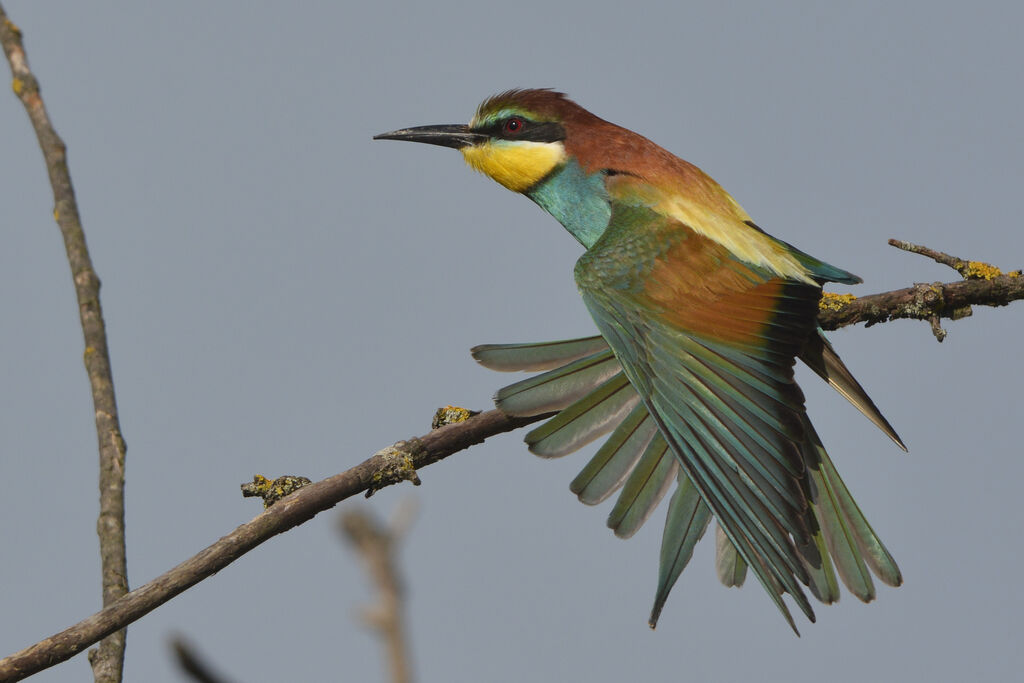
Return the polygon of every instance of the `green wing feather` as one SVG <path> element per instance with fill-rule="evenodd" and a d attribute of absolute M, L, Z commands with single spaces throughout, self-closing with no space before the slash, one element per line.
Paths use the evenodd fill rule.
<path fill-rule="evenodd" d="M 577 282 L 603 337 L 539 344 L 483 346 L 473 354 L 489 367 L 545 369 L 549 371 L 501 390 L 497 404 L 511 414 L 561 413 L 526 436 L 532 451 L 550 457 L 567 454 L 610 430 L 614 432 L 570 486 L 583 502 L 597 503 L 624 487 L 608 521 L 619 536 L 629 536 L 643 524 L 676 477 L 680 483 L 667 517 L 653 623 L 704 529 L 691 521 L 713 512 L 725 532 L 718 538 L 716 560 L 719 577 L 727 585 L 740 585 L 750 568 L 790 623 L 794 623 L 780 595 L 790 593 L 810 620 L 814 615 L 800 587 L 803 583 L 823 603 L 839 599 L 836 571 L 852 593 L 865 601 L 875 597 L 870 571 L 892 586 L 900 583 L 899 569 L 859 510 L 826 454 L 804 411 L 802 394 L 793 382 L 792 364 L 797 355 L 900 445 L 901 441 L 813 323 L 819 290 L 809 283 L 771 282 L 774 276 L 747 263 L 735 268 L 719 255 L 718 266 L 741 273 L 740 287 L 769 287 L 771 296 L 750 296 L 723 313 L 743 327 L 738 333 L 723 322 L 720 330 L 690 327 L 650 304 L 658 299 L 645 290 L 637 251 L 650 246 L 650 233 L 647 244 L 596 244 L 577 265 Z M 646 259 L 663 257 L 672 240 L 663 240 Z M 693 496 L 697 494 L 705 508 L 694 510 Z M 715 305 L 713 296 L 693 305 Z"/>
<path fill-rule="evenodd" d="M 792 360 L 798 350 L 790 343 L 791 326 L 766 324 L 761 339 L 742 348 L 743 360 L 727 357 L 723 362 L 705 365 L 693 348 L 697 345 L 722 356 L 733 356 L 735 350 L 672 325 L 644 298 L 643 282 L 629 281 L 633 273 L 614 274 L 621 246 L 600 242 L 582 257 L 577 267 L 577 279 L 584 301 L 682 466 L 743 557 L 792 626 L 792 619 L 780 593 L 789 592 L 809 619 L 815 618 L 800 585 L 810 580 L 793 542 L 806 543 L 810 538 L 804 512 L 807 505 L 794 473 L 802 467 L 796 445 L 800 437 L 791 427 L 802 413 L 802 396 L 792 382 Z M 736 385 L 766 384 L 763 401 L 744 400 Z M 770 401 L 776 404 L 773 421 L 759 414 Z M 738 382 L 715 382 L 711 377 L 731 376 Z M 816 306 L 817 297 L 807 294 L 806 299 Z"/>
<path fill-rule="evenodd" d="M 542 425 L 528 433 L 525 438 L 531 452 L 544 457 L 559 457 L 574 451 L 615 428 L 637 403 L 639 398 L 624 375 L 620 373 L 605 382 L 590 394 L 573 403 Z"/>
<path fill-rule="evenodd" d="M 621 372 L 621 368 L 610 350 L 605 349 L 544 373 L 500 389 L 495 396 L 495 404 L 506 414 L 514 416 L 532 416 L 563 409 L 588 394 L 601 384 Z"/>
<path fill-rule="evenodd" d="M 535 343 L 501 344 L 490 344 L 477 346 L 471 349 L 472 356 L 483 366 L 496 371 L 542 371 L 560 367 L 567 363 L 607 349 L 607 343 L 599 336 L 585 338 Z"/>
<path fill-rule="evenodd" d="M 584 468 L 570 484 L 570 490 L 578 496 L 581 502 L 590 505 L 598 504 L 620 488 L 657 432 L 657 426 L 650 417 L 645 406 L 638 402 L 627 418 L 618 426 Z"/>
<path fill-rule="evenodd" d="M 809 577 L 811 593 L 824 604 L 835 602 L 839 597 L 837 568 L 843 581 L 858 599 L 869 600 L 873 595 L 856 588 L 857 582 L 863 582 L 860 566 L 866 565 L 874 575 L 888 585 L 900 586 L 901 578 L 898 567 L 857 506 L 812 428 L 807 431 L 814 437 L 800 447 L 808 473 L 807 496 L 812 517 L 811 546 L 797 547 Z M 619 424 L 569 487 L 586 504 L 599 504 L 622 487 L 658 430 L 644 403 L 638 403 Z M 676 473 L 677 485 L 668 508 L 662 545 L 658 587 L 650 623 L 655 623 L 673 586 L 692 555 L 693 547 L 703 534 L 711 513 L 683 471 Z M 599 336 L 533 344 L 494 344 L 476 348 L 494 349 L 496 354 L 507 358 L 515 354 L 523 367 L 536 367 L 539 361 L 530 355 L 535 348 L 546 363 L 552 356 L 549 349 L 585 349 L 590 356 L 608 350 L 607 341 Z M 715 568 L 720 581 L 727 586 L 742 586 L 748 567 L 722 529 L 717 526 Z M 588 400 L 576 399 L 593 408 L 600 408 L 603 402 L 591 393 Z M 563 370 L 579 358 L 579 353 L 567 353 L 562 358 Z M 864 402 L 849 392 L 839 391 L 863 412 Z M 568 388 L 579 384 L 569 381 L 558 386 Z M 844 365 L 841 374 L 852 377 Z M 590 388 L 591 392 L 602 384 L 595 383 Z"/>
<path fill-rule="evenodd" d="M 711 518 L 711 511 L 704 503 L 696 489 L 683 472 L 679 470 L 677 487 L 670 501 L 663 535 L 660 560 L 658 585 L 654 604 L 649 620 L 649 625 L 654 628 L 670 591 L 692 557 L 694 547 L 704 534 Z"/>
<path fill-rule="evenodd" d="M 609 515 L 607 524 L 619 538 L 629 538 L 638 530 L 649 517 L 667 492 L 679 469 L 677 460 L 659 433 L 654 436 L 629 474 L 615 505 Z"/>

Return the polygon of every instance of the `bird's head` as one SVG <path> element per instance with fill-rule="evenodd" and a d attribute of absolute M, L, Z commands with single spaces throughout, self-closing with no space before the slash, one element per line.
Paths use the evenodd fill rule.
<path fill-rule="evenodd" d="M 560 93 L 546 89 L 510 90 L 487 99 L 479 107 L 468 125 L 432 125 L 402 129 L 376 135 L 374 139 L 404 140 L 457 148 L 471 167 L 483 173 L 514 192 L 526 193 L 568 160 L 565 141 L 575 118 L 583 115 L 594 117 Z"/>

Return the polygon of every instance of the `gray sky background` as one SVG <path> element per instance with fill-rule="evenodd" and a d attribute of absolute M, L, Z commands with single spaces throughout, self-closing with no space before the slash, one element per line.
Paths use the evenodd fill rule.
<path fill-rule="evenodd" d="M 486 409 L 493 391 L 517 378 L 477 367 L 467 352 L 473 344 L 578 337 L 594 330 L 571 281 L 579 247 L 549 215 L 469 170 L 451 150 L 371 141 L 372 134 L 408 125 L 465 122 L 481 98 L 512 86 L 556 86 L 602 117 L 638 131 L 711 173 L 769 232 L 866 279 L 858 294 L 957 277 L 953 271 L 885 245 L 894 236 L 1009 269 L 1024 266 L 1019 207 L 1024 158 L 1021 3 L 664 3 L 672 7 L 596 2 L 420 3 L 3 2 L 20 27 L 52 117 L 64 140 L 102 292 L 128 458 L 129 583 L 136 588 L 258 513 L 258 503 L 240 498 L 237 485 L 255 473 L 324 476 L 346 469 L 394 440 L 426 432 L 434 409 L 446 403 Z M 403 554 L 415 666 L 422 681 L 1009 680 L 1019 675 L 1022 547 L 1021 362 L 1024 304 L 948 324 L 949 339 L 937 345 L 925 324 L 905 322 L 833 333 L 834 344 L 911 447 L 906 456 L 819 381 L 803 376 L 810 412 L 845 479 L 903 569 L 906 584 L 866 607 L 847 595 L 794 637 L 758 585 L 727 591 L 714 578 L 708 538 L 677 586 L 654 633 L 645 626 L 655 586 L 663 509 L 628 543 L 603 527 L 607 511 L 581 506 L 566 488 L 587 454 L 549 463 L 529 455 L 516 432 L 422 471 L 423 487 L 390 488 L 370 501 L 383 516 L 413 494 L 421 510 Z M 0 518 L 0 649 L 7 655 L 88 615 L 99 607 L 95 437 L 76 306 L 41 157 L 22 107 L 6 87 L 0 97 L 0 306 L 5 326 L 0 378 L 0 440 L 5 512 Z M 129 628 L 127 680 L 178 681 L 165 644 L 170 633 L 183 632 L 235 680 L 385 680 L 380 647 L 355 618 L 371 587 L 356 558 L 336 540 L 333 512 L 275 539 Z M 39 676 L 40 681 L 84 681 L 89 666 L 82 655 Z"/>

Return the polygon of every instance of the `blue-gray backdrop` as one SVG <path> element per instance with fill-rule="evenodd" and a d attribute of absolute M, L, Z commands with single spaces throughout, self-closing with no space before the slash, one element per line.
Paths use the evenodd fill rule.
<path fill-rule="evenodd" d="M 466 352 L 473 344 L 580 336 L 594 329 L 571 282 L 579 247 L 548 215 L 469 170 L 450 150 L 370 141 L 373 134 L 405 125 L 467 121 L 479 99 L 510 86 L 557 86 L 603 117 L 639 131 L 709 172 L 770 232 L 864 277 L 859 294 L 956 277 L 953 271 L 885 245 L 894 236 L 1009 268 L 1024 266 L 1018 199 L 1023 170 L 1020 3 L 765 3 L 453 2 L 38 2 L 7 0 L 68 153 L 90 246 L 100 276 L 122 422 L 129 449 L 127 499 L 130 582 L 139 586 L 258 512 L 258 503 L 239 499 L 237 485 L 255 472 L 320 477 L 345 469 L 392 441 L 426 431 L 433 409 L 448 402 L 485 409 L 494 390 L 511 379 L 477 367 Z M 392 488 L 371 501 L 381 515 L 414 493 L 420 512 L 403 554 L 416 671 L 424 681 L 822 680 L 1005 680 L 1019 673 L 1022 556 L 1020 351 L 1024 304 L 954 323 L 940 346 L 924 324 L 904 322 L 835 332 L 834 343 L 911 447 L 905 456 L 829 389 L 804 375 L 811 414 L 857 498 L 901 564 L 907 583 L 866 607 L 848 596 L 795 639 L 757 585 L 736 592 L 717 585 L 707 541 L 674 591 L 657 632 L 645 627 L 656 578 L 661 512 L 630 542 L 617 541 L 602 525 L 607 509 L 585 509 L 566 489 L 584 455 L 549 463 L 530 456 L 514 433 L 422 471 L 423 488 Z M 0 386 L 0 435 L 4 512 L 0 517 L 0 650 L 9 653 L 88 615 L 99 606 L 95 441 L 76 307 L 40 154 L 21 104 L 0 92 L 0 314 L 4 322 Z M 331 512 L 266 545 L 129 628 L 127 680 L 179 681 L 165 646 L 171 632 L 184 633 L 236 680 L 383 680 L 379 643 L 357 622 L 372 588 L 354 556 L 337 541 Z M 89 665 L 81 656 L 38 677 L 46 681 L 83 681 Z"/>

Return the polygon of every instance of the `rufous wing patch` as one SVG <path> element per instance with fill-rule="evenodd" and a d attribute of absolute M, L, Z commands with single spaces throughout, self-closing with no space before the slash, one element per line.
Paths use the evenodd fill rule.
<path fill-rule="evenodd" d="M 794 285 L 779 278 L 766 279 L 745 264 L 733 258 L 719 245 L 701 235 L 693 235 L 675 244 L 655 260 L 645 278 L 644 295 L 670 325 L 725 343 L 738 346 L 766 344 L 768 338 L 776 338 L 781 331 L 773 327 L 780 310 L 791 303 L 786 291 Z"/>

